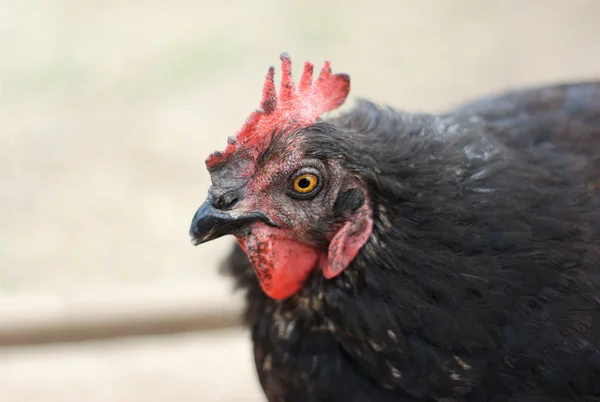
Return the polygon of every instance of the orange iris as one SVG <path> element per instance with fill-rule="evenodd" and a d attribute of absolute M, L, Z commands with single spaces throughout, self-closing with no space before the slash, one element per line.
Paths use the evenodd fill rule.
<path fill-rule="evenodd" d="M 310 192 L 315 189 L 318 183 L 318 179 L 317 176 L 309 173 L 303 174 L 294 179 L 293 186 L 294 190 L 300 193 L 305 194 Z"/>

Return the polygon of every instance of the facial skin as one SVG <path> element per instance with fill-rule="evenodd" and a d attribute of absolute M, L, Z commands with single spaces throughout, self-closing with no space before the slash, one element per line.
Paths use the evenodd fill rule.
<path fill-rule="evenodd" d="M 247 253 L 265 292 L 270 296 L 277 299 L 287 298 L 298 291 L 311 271 L 318 266 L 327 278 L 332 278 L 346 268 L 369 237 L 372 228 L 371 211 L 368 204 L 366 192 L 358 179 L 343 168 L 335 158 L 320 159 L 307 154 L 307 141 L 302 133 L 292 135 L 273 137 L 266 148 L 254 159 L 241 154 L 211 173 L 213 183 L 206 203 L 199 210 L 192 224 L 191 234 L 197 244 L 227 234 L 234 234 Z M 213 221 L 215 216 L 219 216 L 226 224 Z M 204 208 L 209 202 L 211 211 Z M 227 229 L 220 231 L 214 227 Z"/>

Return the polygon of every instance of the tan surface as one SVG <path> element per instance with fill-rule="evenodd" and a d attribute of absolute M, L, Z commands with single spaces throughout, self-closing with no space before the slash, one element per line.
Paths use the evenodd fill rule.
<path fill-rule="evenodd" d="M 146 314 L 164 315 L 180 309 L 214 310 L 218 305 L 235 311 L 240 304 L 229 296 L 230 282 L 217 276 L 215 267 L 230 239 L 223 239 L 199 248 L 191 248 L 186 232 L 192 215 L 204 197 L 209 181 L 202 161 L 210 151 L 224 147 L 226 139 L 258 103 L 261 83 L 268 65 L 278 63 L 278 53 L 287 50 L 295 61 L 332 59 L 334 70 L 350 72 L 353 80 L 352 100 L 359 95 L 405 108 L 434 111 L 488 91 L 517 85 L 558 80 L 600 77 L 600 2 L 596 0 L 464 1 L 288 1 L 128 0 L 0 0 L 0 311 L 4 328 L 45 320 L 60 326 L 67 319 Z M 27 401 L 24 384 L 38 387 L 46 402 L 74 401 L 77 393 L 87 397 L 105 389 L 135 390 L 133 401 L 226 401 L 220 390 L 255 379 L 244 338 L 231 337 L 218 342 L 170 337 L 112 343 L 108 349 L 92 344 L 26 349 L 11 356 L 9 365 L 0 354 L 0 401 Z M 108 350 L 128 365 L 115 375 L 115 365 L 100 363 Z M 192 359 L 207 362 L 221 355 L 220 372 L 212 363 L 193 365 Z M 210 353 L 205 345 L 219 345 L 224 354 Z M 146 370 L 156 365 L 162 375 L 153 378 Z M 98 399 L 117 401 L 109 391 Z M 71 384 L 73 375 L 88 376 Z M 167 354 L 173 365 L 161 363 Z M 85 363 L 92 354 L 97 364 Z"/>
<path fill-rule="evenodd" d="M 248 335 L 237 330 L 172 336 L 135 338 L 111 342 L 92 342 L 83 344 L 57 345 L 38 347 L 0 349 L 0 402 L 201 402 L 205 401 L 260 402 L 264 400 L 249 352 Z"/>

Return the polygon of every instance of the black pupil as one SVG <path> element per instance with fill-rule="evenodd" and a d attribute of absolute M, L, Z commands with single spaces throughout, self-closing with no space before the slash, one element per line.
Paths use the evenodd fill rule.
<path fill-rule="evenodd" d="M 310 186 L 311 182 L 308 178 L 301 178 L 298 182 L 298 187 L 304 189 L 308 188 Z"/>

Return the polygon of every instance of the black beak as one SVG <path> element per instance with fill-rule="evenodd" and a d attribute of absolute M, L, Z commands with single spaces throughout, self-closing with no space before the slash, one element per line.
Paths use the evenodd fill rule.
<path fill-rule="evenodd" d="M 214 208 L 212 198 L 210 195 L 196 212 L 191 224 L 190 231 L 191 240 L 193 245 L 198 245 L 218 238 L 222 236 L 238 232 L 252 223 L 260 221 L 272 226 L 278 226 L 271 219 L 261 212 L 240 213 L 233 210 L 226 212 Z"/>

